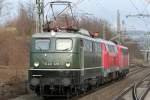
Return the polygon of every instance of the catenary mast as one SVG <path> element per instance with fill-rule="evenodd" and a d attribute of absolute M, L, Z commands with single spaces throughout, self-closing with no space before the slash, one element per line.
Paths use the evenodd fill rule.
<path fill-rule="evenodd" d="M 44 0 L 36 0 L 36 32 L 42 33 L 43 32 L 44 18 Z"/>

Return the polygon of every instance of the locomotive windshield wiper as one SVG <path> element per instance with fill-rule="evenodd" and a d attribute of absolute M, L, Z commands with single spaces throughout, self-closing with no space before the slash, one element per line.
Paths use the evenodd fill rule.
<path fill-rule="evenodd" d="M 61 51 L 68 51 L 70 49 L 68 48 L 64 49 Z"/>
<path fill-rule="evenodd" d="M 41 47 L 38 47 L 38 50 L 43 51 Z"/>

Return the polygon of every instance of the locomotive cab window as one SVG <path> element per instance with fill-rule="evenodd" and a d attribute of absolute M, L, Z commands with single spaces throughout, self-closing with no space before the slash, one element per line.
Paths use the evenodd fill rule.
<path fill-rule="evenodd" d="M 38 50 L 49 50 L 50 46 L 50 40 L 48 39 L 36 39 L 35 42 L 35 49 Z"/>
<path fill-rule="evenodd" d="M 72 40 L 70 39 L 57 39 L 56 42 L 56 50 L 63 51 L 68 51 L 72 49 Z"/>

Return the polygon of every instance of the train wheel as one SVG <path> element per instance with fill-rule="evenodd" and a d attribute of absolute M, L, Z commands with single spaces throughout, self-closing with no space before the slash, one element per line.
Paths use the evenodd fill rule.
<path fill-rule="evenodd" d="M 89 87 L 90 86 L 86 83 L 84 83 L 80 85 L 79 94 L 86 93 L 88 91 Z"/>
<path fill-rule="evenodd" d="M 100 82 L 99 80 L 96 84 L 96 88 L 98 88 L 100 86 Z"/>
<path fill-rule="evenodd" d="M 45 100 L 49 100 L 49 97 L 47 96 L 43 96 L 43 99 Z"/>
<path fill-rule="evenodd" d="M 85 94 L 88 90 L 89 85 L 87 84 L 85 84 L 84 88 L 84 92 Z"/>
<path fill-rule="evenodd" d="M 125 79 L 127 75 L 126 72 L 125 74 L 124 72 L 123 79 Z"/>
<path fill-rule="evenodd" d="M 67 99 L 68 100 L 70 100 L 71 96 L 71 93 L 69 92 L 68 91 L 66 95 Z"/>
<path fill-rule="evenodd" d="M 79 90 L 76 86 L 75 88 L 73 97 L 74 96 L 78 96 L 79 94 Z"/>
<path fill-rule="evenodd" d="M 103 77 L 101 77 L 100 80 L 100 85 L 103 85 L 104 83 Z"/>

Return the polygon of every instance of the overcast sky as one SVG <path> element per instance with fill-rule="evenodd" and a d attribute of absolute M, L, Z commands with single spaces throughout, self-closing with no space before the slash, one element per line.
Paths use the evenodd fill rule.
<path fill-rule="evenodd" d="M 117 10 L 119 10 L 121 15 L 121 20 L 123 20 L 125 21 L 125 25 L 127 29 L 131 29 L 144 30 L 149 30 L 150 32 L 150 18 L 142 18 L 134 17 L 126 18 L 126 15 L 133 14 L 142 13 L 146 14 L 150 14 L 150 6 L 148 2 L 148 0 L 69 0 L 67 1 L 72 1 L 73 3 L 77 3 L 77 5 L 74 10 L 77 12 L 82 13 L 88 13 L 92 15 L 87 15 L 91 17 L 96 17 L 105 19 L 109 21 L 111 23 L 112 27 L 116 27 L 117 14 Z M 28 1 L 32 2 L 35 0 L 7 0 L 11 5 L 10 9 L 12 13 L 9 16 L 9 18 L 11 18 L 17 14 L 17 9 L 19 1 L 20 3 L 24 3 Z M 44 0 L 47 1 L 49 0 Z M 6 17 L 8 17 L 7 15 Z"/>

